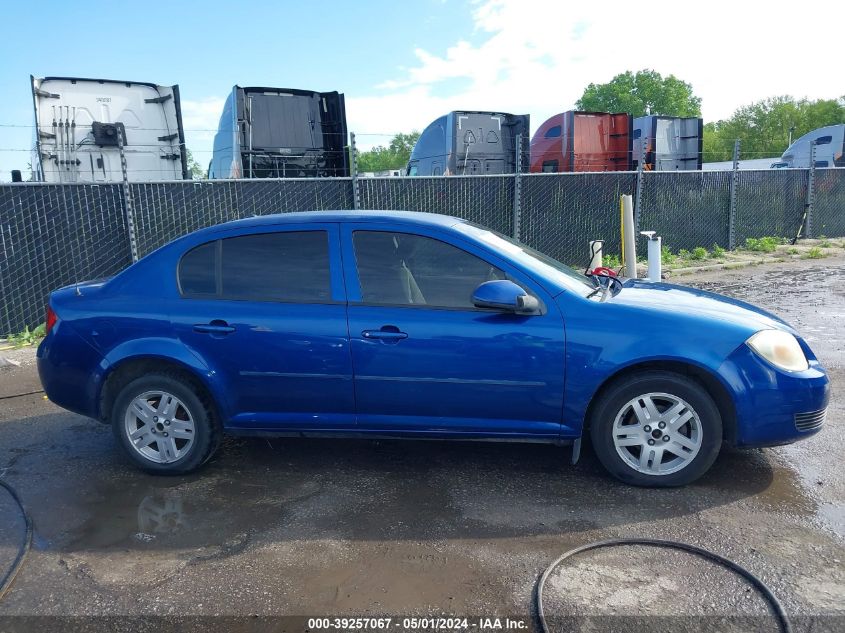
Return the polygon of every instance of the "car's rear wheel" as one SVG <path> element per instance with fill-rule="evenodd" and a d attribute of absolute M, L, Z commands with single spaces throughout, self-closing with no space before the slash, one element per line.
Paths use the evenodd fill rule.
<path fill-rule="evenodd" d="M 593 408 L 590 423 L 591 440 L 598 458 L 610 473 L 626 483 L 643 486 L 677 486 L 691 483 L 707 471 L 717 457 L 722 441 L 722 421 L 718 408 L 709 393 L 696 381 L 680 374 L 661 371 L 649 371 L 622 379 L 607 390 Z"/>
<path fill-rule="evenodd" d="M 192 385 L 175 375 L 163 374 L 149 374 L 131 381 L 121 389 L 115 400 L 112 415 L 113 430 L 119 442 L 131 460 L 145 471 L 155 474 L 183 474 L 195 470 L 211 457 L 219 442 L 219 432 L 211 409 L 196 392 Z"/>

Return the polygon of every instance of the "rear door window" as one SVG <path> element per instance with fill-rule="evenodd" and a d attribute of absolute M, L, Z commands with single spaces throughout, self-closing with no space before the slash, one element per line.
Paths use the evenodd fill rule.
<path fill-rule="evenodd" d="M 329 258 L 327 233 L 323 231 L 306 231 L 259 234 L 224 239 L 222 243 L 221 286 L 222 296 L 228 299 L 309 303 L 329 301 L 331 296 Z"/>
<path fill-rule="evenodd" d="M 330 269 L 328 235 L 326 231 L 291 231 L 248 235 L 229 238 L 203 245 L 190 251 L 182 259 L 179 270 L 180 287 L 183 295 L 237 300 L 303 303 L 323 303 L 331 301 Z"/>

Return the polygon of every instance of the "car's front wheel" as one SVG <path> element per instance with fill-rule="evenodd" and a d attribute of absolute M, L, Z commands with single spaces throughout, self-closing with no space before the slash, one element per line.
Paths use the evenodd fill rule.
<path fill-rule="evenodd" d="M 645 486 L 678 486 L 690 483 L 707 471 L 717 457 L 722 441 L 722 421 L 718 408 L 709 394 L 697 381 L 682 375 L 663 371 L 649 371 L 625 378 L 610 387 L 600 398 L 593 409 L 590 422 L 591 439 L 598 458 L 611 474 L 629 484 Z"/>
<path fill-rule="evenodd" d="M 193 471 L 210 458 L 219 441 L 219 432 L 209 406 L 200 398 L 191 385 L 176 375 L 162 374 L 148 374 L 130 382 L 122 388 L 115 399 L 112 414 L 112 425 L 116 438 L 132 461 L 145 471 L 155 474 L 183 474 Z"/>

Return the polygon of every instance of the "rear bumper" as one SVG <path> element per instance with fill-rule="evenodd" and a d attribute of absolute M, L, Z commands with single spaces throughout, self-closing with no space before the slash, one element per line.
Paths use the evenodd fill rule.
<path fill-rule="evenodd" d="M 800 372 L 787 372 L 778 370 L 751 351 L 746 345 L 742 345 L 725 362 L 718 372 L 730 383 L 733 391 L 737 417 L 736 446 L 757 447 L 783 445 L 807 438 L 820 431 L 830 395 L 829 379 L 823 367 L 813 358 L 808 369 Z"/>
<path fill-rule="evenodd" d="M 101 375 L 97 370 L 102 360 L 102 355 L 80 337 L 68 323 L 59 320 L 37 349 L 37 366 L 40 379 L 47 397 L 55 404 L 70 411 L 94 418 L 98 417 L 97 395 L 99 391 L 94 376 Z"/>

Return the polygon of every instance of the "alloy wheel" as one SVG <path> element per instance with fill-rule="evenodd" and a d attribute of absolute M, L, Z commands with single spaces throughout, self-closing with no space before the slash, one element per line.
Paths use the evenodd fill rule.
<path fill-rule="evenodd" d="M 629 400 L 617 414 L 612 429 L 614 445 L 618 454 L 628 466 L 641 473 L 662 476 L 680 471 L 692 462 L 701 449 L 703 436 L 701 420 L 695 410 L 683 399 L 668 393 L 650 392 Z"/>
<path fill-rule="evenodd" d="M 153 463 L 168 464 L 177 461 L 186 455 L 193 445 L 196 431 L 192 415 L 184 403 L 174 395 L 164 391 L 147 391 L 134 398 L 128 406 L 124 420 L 125 431 L 131 446 L 142 456 Z"/>

